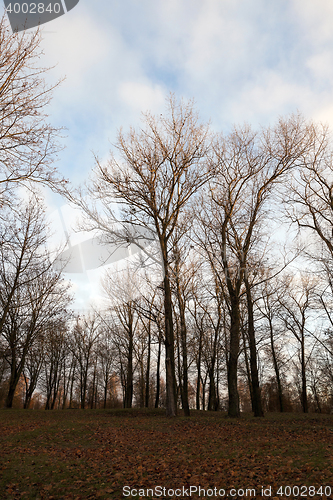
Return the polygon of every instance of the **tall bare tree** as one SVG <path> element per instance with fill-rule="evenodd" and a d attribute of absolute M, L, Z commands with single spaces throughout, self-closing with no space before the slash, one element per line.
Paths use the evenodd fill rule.
<path fill-rule="evenodd" d="M 97 315 L 78 317 L 75 326 L 74 325 L 71 345 L 71 350 L 77 361 L 79 380 L 80 404 L 81 408 L 85 409 L 87 403 L 88 381 L 90 375 L 94 368 L 95 354 L 97 354 L 97 350 L 98 340 L 101 334 L 100 321 Z"/>
<path fill-rule="evenodd" d="M 306 345 L 306 341 L 309 337 L 313 340 L 308 324 L 313 316 L 313 311 L 315 304 L 315 293 L 317 285 L 317 280 L 311 279 L 307 276 L 303 275 L 298 279 L 287 278 L 287 285 L 284 290 L 284 293 L 279 295 L 279 301 L 282 307 L 279 312 L 287 330 L 292 333 L 299 345 L 299 351 L 298 355 L 300 363 L 301 381 L 301 397 L 300 397 L 302 408 L 304 413 L 308 412 L 307 375 L 307 368 L 311 355 L 311 346 Z"/>
<path fill-rule="evenodd" d="M 54 409 L 60 389 L 60 384 L 63 377 L 63 371 L 65 362 L 68 355 L 68 318 L 59 318 L 58 321 L 50 325 L 44 333 L 43 342 L 44 346 L 44 374 L 46 393 L 46 397 L 45 410 Z"/>
<path fill-rule="evenodd" d="M 244 278 L 247 272 L 248 260 L 253 244 L 257 237 L 273 188 L 291 168 L 304 163 L 304 159 L 313 144 L 313 127 L 307 124 L 297 115 L 285 120 L 281 119 L 275 128 L 264 130 L 260 133 L 255 133 L 247 127 L 235 130 L 227 137 L 221 136 L 215 145 L 216 179 L 210 186 L 203 204 L 204 210 L 201 219 L 201 228 L 198 233 L 200 242 L 214 268 L 226 293 L 230 317 L 230 334 L 228 368 L 229 416 L 236 417 L 240 414 L 237 384 L 237 371 L 240 343 L 240 301 L 244 288 Z M 259 403 L 257 416 L 263 415 Z M 255 394 L 261 394 L 258 387 Z"/>
<path fill-rule="evenodd" d="M 57 85 L 47 86 L 44 79 L 47 69 L 39 66 L 42 53 L 40 31 L 17 33 L 12 33 L 5 15 L 0 20 L 0 185 L 1 205 L 10 202 L 10 197 L 15 186 L 35 181 L 59 187 L 59 178 L 55 169 L 52 165 L 59 150 L 57 138 L 60 131 L 48 123 L 46 111 L 52 97 L 52 92 Z"/>
<path fill-rule="evenodd" d="M 134 241 L 140 247 L 140 235 L 144 230 L 146 237 L 158 240 L 164 274 L 163 285 L 164 293 L 166 386 L 167 399 L 166 414 L 171 417 L 177 415 L 177 396 L 175 370 L 174 332 L 170 278 L 170 239 L 176 228 L 181 228 L 184 210 L 189 201 L 208 180 L 207 156 L 209 149 L 209 131 L 208 126 L 201 124 L 192 103 L 177 102 L 172 95 L 168 100 L 167 114 L 155 117 L 148 113 L 144 115 L 144 127 L 138 131 L 131 129 L 127 136 L 120 130 L 116 147 L 117 157 L 113 154 L 107 164 L 102 164 L 97 160 L 96 178 L 90 192 L 99 202 L 99 210 L 92 210 L 81 199 L 81 205 L 89 215 L 92 228 L 100 228 L 109 240 L 121 244 Z M 114 201 L 118 202 L 120 216 L 111 208 Z M 115 223 L 119 224 L 122 229 L 115 231 Z M 102 205 L 105 214 L 100 214 Z"/>
<path fill-rule="evenodd" d="M 111 325 L 109 326 L 104 324 L 101 328 L 101 336 L 99 340 L 97 351 L 98 358 L 101 368 L 103 387 L 103 406 L 105 410 L 107 403 L 108 390 L 109 386 L 111 377 L 114 370 L 115 358 L 115 346 L 113 340 L 113 334 Z"/>
<path fill-rule="evenodd" d="M 4 356 L 10 368 L 9 388 L 6 403 L 7 407 L 11 407 L 16 387 L 23 370 L 28 352 L 36 341 L 47 329 L 51 321 L 55 321 L 66 309 L 71 300 L 67 292 L 68 288 L 62 280 L 60 274 L 52 271 L 52 260 L 45 246 L 46 240 L 46 231 L 43 213 L 43 207 L 37 198 L 32 198 L 25 207 L 23 203 L 19 211 L 6 209 L 8 226 L 5 231 L 5 236 L 0 244 L 0 334 L 5 344 L 5 351 Z"/>
<path fill-rule="evenodd" d="M 285 411 L 283 388 L 282 371 L 283 363 L 281 353 L 281 342 L 278 342 L 279 338 L 283 341 L 284 328 L 279 323 L 279 317 L 278 313 L 281 306 L 277 292 L 278 289 L 281 293 L 282 281 L 272 281 L 265 280 L 261 288 L 261 301 L 258 306 L 260 312 L 264 321 L 267 325 L 269 340 L 269 346 L 267 349 L 272 359 L 276 382 L 279 408 L 280 412 Z M 285 338 L 283 343 L 287 342 Z"/>
<path fill-rule="evenodd" d="M 333 252 L 333 151 L 330 132 L 327 126 L 318 125 L 315 129 L 314 146 L 307 156 L 303 168 L 295 172 L 292 182 L 286 191 L 286 209 L 288 217 L 298 226 L 305 254 L 315 266 L 325 284 L 319 294 L 319 301 L 329 326 L 327 332 L 331 342 L 332 336 L 333 319 L 331 306 L 333 297 L 333 269 L 332 264 Z M 331 346 L 327 343 L 322 346 L 330 351 Z"/>

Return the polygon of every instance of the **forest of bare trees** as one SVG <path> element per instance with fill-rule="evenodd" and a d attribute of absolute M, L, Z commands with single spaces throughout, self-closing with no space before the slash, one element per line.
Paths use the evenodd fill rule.
<path fill-rule="evenodd" d="M 259 418 L 269 411 L 333 412 L 333 143 L 328 127 L 312 122 L 297 114 L 281 118 L 272 126 L 253 131 L 249 126 L 237 127 L 226 133 L 217 133 L 201 121 L 194 104 L 169 95 L 163 115 L 143 114 L 141 127 L 120 133 L 107 163 L 97 159 L 89 183 L 74 190 L 57 172 L 53 164 L 62 145 L 58 130 L 49 124 L 46 111 L 54 88 L 45 86 L 44 75 L 47 70 L 38 66 L 40 34 L 10 34 L 3 18 L 0 25 L 0 405 L 7 407 L 58 409 L 77 408 L 164 407 L 168 416 L 176 416 L 179 408 L 189 417 L 191 409 L 227 412 L 230 417 L 238 417 L 241 411 L 251 411 Z M 59 257 L 49 249 L 50 229 L 46 222 L 40 184 L 57 192 L 84 213 L 84 230 L 99 231 L 101 244 L 117 248 L 133 243 L 141 250 L 141 259 L 128 259 L 129 269 L 121 273 L 104 272 L 100 285 L 105 298 L 101 305 L 75 315 L 71 308 L 73 298 L 70 284 L 59 268 Z M 156 267 L 155 280 L 144 271 L 147 259 Z M 152 248 L 143 246 L 141 238 L 152 241 Z M 153 255 L 153 244 L 159 251 Z"/>

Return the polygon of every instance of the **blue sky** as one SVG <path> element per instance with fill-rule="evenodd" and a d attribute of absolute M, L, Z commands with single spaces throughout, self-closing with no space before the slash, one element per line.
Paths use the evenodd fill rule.
<path fill-rule="evenodd" d="M 163 111 L 165 96 L 171 91 L 177 96 L 195 100 L 203 121 L 211 120 L 214 129 L 228 132 L 233 124 L 250 123 L 254 128 L 272 123 L 280 116 L 299 110 L 307 117 L 329 123 L 333 122 L 333 2 L 329 0 L 188 0 L 80 0 L 79 4 L 67 14 L 45 25 L 43 47 L 45 65 L 58 65 L 49 73 L 50 82 L 65 75 L 66 79 L 55 93 L 50 112 L 51 122 L 67 127 L 66 149 L 60 155 L 59 168 L 74 184 L 82 181 L 88 174 L 93 165 L 93 151 L 106 158 L 119 126 L 139 125 L 140 112 L 148 109 L 158 113 Z"/>

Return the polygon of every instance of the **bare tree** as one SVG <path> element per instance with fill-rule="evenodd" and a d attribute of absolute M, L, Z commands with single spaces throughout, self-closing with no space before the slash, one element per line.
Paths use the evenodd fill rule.
<path fill-rule="evenodd" d="M 160 248 L 164 274 L 165 351 L 166 369 L 166 387 L 167 397 L 166 412 L 168 416 L 175 416 L 177 412 L 177 396 L 175 370 L 174 331 L 172 312 L 172 298 L 170 282 L 170 239 L 176 228 L 181 226 L 181 219 L 187 204 L 208 179 L 207 158 L 208 148 L 208 127 L 199 123 L 198 115 L 194 110 L 192 103 L 177 102 L 172 95 L 168 100 L 167 116 L 161 115 L 157 118 L 148 113 L 144 115 L 144 127 L 138 132 L 132 129 L 127 136 L 121 131 L 118 136 L 117 151 L 120 156 L 119 161 L 114 155 L 105 166 L 97 161 L 96 176 L 93 187 L 90 192 L 104 209 L 104 216 L 100 210 L 92 210 L 81 200 L 81 205 L 90 216 L 91 228 L 100 228 L 109 240 L 121 244 L 133 242 L 140 247 L 140 234 L 145 233 L 146 237 L 157 238 Z M 110 203 L 114 200 L 119 203 L 120 217 L 115 212 Z M 121 230 L 115 231 L 115 222 L 121 225 Z"/>
<path fill-rule="evenodd" d="M 333 254 L 332 226 L 333 228 L 333 172 L 332 163 L 333 153 L 328 128 L 323 126 L 316 126 L 313 132 L 313 146 L 306 156 L 301 169 L 295 171 L 293 177 L 293 183 L 289 186 L 289 196 L 286 205 L 288 215 L 291 220 L 297 224 L 300 229 L 304 230 L 308 230 L 318 238 L 323 243 L 331 258 Z"/>
<path fill-rule="evenodd" d="M 304 158 L 313 144 L 313 127 L 306 125 L 300 117 L 293 116 L 286 120 L 281 120 L 275 128 L 264 130 L 259 134 L 252 132 L 248 127 L 237 129 L 227 137 L 220 137 L 215 146 L 216 178 L 210 186 L 203 204 L 204 209 L 198 234 L 198 239 L 214 269 L 223 289 L 225 288 L 230 317 L 230 334 L 228 368 L 229 416 L 236 417 L 240 414 L 237 384 L 237 371 L 240 343 L 240 304 L 241 296 L 244 291 L 244 278 L 247 271 L 249 255 L 253 244 L 257 237 L 274 185 L 282 180 L 283 176 L 293 167 L 304 163 Z M 261 417 L 262 413 L 260 402 L 258 402 L 256 415 Z M 254 393 L 260 395 L 259 386 Z M 253 384 L 257 378 L 253 377 Z"/>
<path fill-rule="evenodd" d="M 113 340 L 118 351 L 124 392 L 124 408 L 131 408 L 133 400 L 134 366 L 134 357 L 138 340 L 138 333 L 139 319 L 136 307 L 136 299 L 129 270 L 121 273 L 115 278 L 108 274 L 103 278 L 102 283 L 103 288 L 107 295 L 109 304 L 108 311 L 109 321 L 114 335 Z"/>
<path fill-rule="evenodd" d="M 38 383 L 43 364 L 44 356 L 44 343 L 43 332 L 41 332 L 41 336 L 37 337 L 34 343 L 29 350 L 26 357 L 25 364 L 22 371 L 23 376 L 25 385 L 25 395 L 24 408 L 27 409 L 29 408 L 32 400 L 33 395 Z"/>
<path fill-rule="evenodd" d="M 20 287 L 24 287 L 34 276 L 38 276 L 39 261 L 37 257 L 41 252 L 46 242 L 45 224 L 44 220 L 40 217 L 40 205 L 37 200 L 32 198 L 26 206 L 17 207 L 5 210 L 2 215 L 6 218 L 6 226 L 1 230 L 0 257 L 0 264 L 1 288 L 0 299 L 1 303 L 0 320 L 0 332 L 5 323 L 10 307 L 15 295 Z"/>
<path fill-rule="evenodd" d="M 333 247 L 333 151 L 330 130 L 325 126 L 317 126 L 315 130 L 314 145 L 307 157 L 302 169 L 295 172 L 292 184 L 288 186 L 285 206 L 288 217 L 299 229 L 299 234 L 303 240 L 303 254 L 315 267 L 322 280 L 322 285 L 318 291 L 318 300 L 328 324 L 326 340 L 331 341 L 332 337 L 333 318 L 332 313 L 333 285 L 333 270 L 332 265 Z M 331 347 L 330 342 L 325 341 L 321 346 L 330 351 Z"/>
<path fill-rule="evenodd" d="M 279 346 L 278 340 L 282 338 L 284 331 L 279 321 L 279 315 L 278 313 L 281 307 L 277 291 L 278 289 L 281 293 L 282 282 L 273 281 L 272 283 L 267 280 L 262 284 L 261 291 L 261 301 L 258 306 L 264 322 L 264 326 L 267 323 L 269 342 L 268 350 L 272 359 L 276 382 L 279 406 L 280 413 L 281 412 L 285 411 L 284 404 L 284 399 L 281 368 L 283 364 L 281 353 L 281 345 Z M 287 342 L 285 338 L 283 342 Z"/>
<path fill-rule="evenodd" d="M 56 322 L 50 324 L 48 328 L 44 333 L 43 343 L 44 345 L 44 371 L 45 377 L 46 399 L 45 410 L 54 409 L 58 395 L 59 395 L 60 385 L 63 375 L 63 370 L 65 361 L 68 354 L 68 318 L 61 318 Z"/>
<path fill-rule="evenodd" d="M 311 345 L 306 345 L 306 340 L 311 335 L 308 324 L 314 309 L 315 301 L 315 292 L 317 284 L 317 280 L 311 279 L 308 276 L 302 275 L 299 280 L 287 278 L 288 282 L 285 288 L 283 294 L 279 294 L 279 301 L 282 307 L 279 313 L 284 322 L 286 328 L 295 338 L 299 344 L 299 354 L 301 378 L 301 403 L 304 414 L 308 412 L 307 377 L 307 365 L 310 359 L 312 351 Z"/>
<path fill-rule="evenodd" d="M 171 281 L 175 299 L 174 307 L 175 311 L 177 330 L 178 358 L 179 384 L 183 409 L 185 416 L 190 416 L 189 399 L 189 368 L 188 347 L 189 341 L 188 336 L 187 317 L 187 313 L 192 292 L 192 285 L 195 274 L 198 269 L 198 263 L 193 260 L 190 255 L 191 249 L 189 242 L 179 237 L 176 231 L 172 241 L 172 279 Z"/>
<path fill-rule="evenodd" d="M 79 380 L 80 404 L 81 408 L 85 409 L 87 401 L 87 397 L 89 377 L 94 367 L 95 355 L 97 348 L 98 340 L 101 334 L 100 321 L 96 314 L 91 317 L 77 317 L 77 320 L 73 330 L 71 345 L 72 352 L 77 361 Z"/>
<path fill-rule="evenodd" d="M 0 20 L 0 185 L 1 205 L 10 202 L 10 196 L 15 186 L 22 183 L 26 185 L 31 181 L 41 182 L 55 187 L 65 183 L 59 178 L 52 164 L 60 147 L 56 140 L 60 131 L 48 123 L 46 109 L 52 97 L 52 92 L 57 85 L 47 86 L 44 80 L 47 69 L 39 67 L 39 62 L 42 52 L 40 47 L 41 41 L 41 35 L 39 30 L 31 32 L 12 33 L 5 15 Z"/>
<path fill-rule="evenodd" d="M 99 339 L 97 350 L 98 361 L 99 361 L 101 367 L 103 386 L 103 407 L 106 408 L 107 404 L 108 389 L 109 387 L 111 377 L 114 370 L 115 360 L 115 346 L 113 340 L 113 334 L 111 325 L 109 326 L 103 324 L 101 331 L 101 336 Z"/>
<path fill-rule="evenodd" d="M 154 345 L 157 345 L 156 373 L 155 408 L 159 408 L 160 396 L 160 380 L 161 362 L 162 346 L 164 337 L 163 320 L 163 299 L 160 286 L 156 288 L 154 282 L 147 282 L 147 288 L 140 301 L 136 302 L 135 307 L 139 316 L 143 329 L 146 334 L 147 353 L 146 374 L 145 405 L 147 407 L 149 406 L 150 394 L 150 379 L 152 355 L 154 351 Z"/>
<path fill-rule="evenodd" d="M 32 198 L 26 206 L 22 206 L 20 211 L 6 210 L 8 227 L 4 230 L 5 235 L 0 245 L 0 305 L 1 311 L 0 332 L 5 344 L 5 356 L 11 371 L 6 405 L 11 408 L 16 387 L 22 373 L 28 352 L 32 347 L 37 338 L 46 330 L 50 322 L 55 320 L 66 308 L 71 300 L 67 292 L 68 288 L 62 281 L 60 274 L 52 271 L 52 260 L 45 246 L 47 235 L 45 225 L 42 205 L 37 198 Z"/>

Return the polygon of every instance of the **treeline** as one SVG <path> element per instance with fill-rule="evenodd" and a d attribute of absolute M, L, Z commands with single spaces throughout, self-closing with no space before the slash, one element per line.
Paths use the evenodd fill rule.
<path fill-rule="evenodd" d="M 156 289 L 145 297 L 137 297 L 115 303 L 113 294 L 109 297 L 110 307 L 98 312 L 79 317 L 71 316 L 63 309 L 56 320 L 49 318 L 48 301 L 45 306 L 44 320 L 36 330 L 21 327 L 19 336 L 12 327 L 12 319 L 4 326 L 1 343 L 1 402 L 9 406 L 29 408 L 62 409 L 69 408 L 166 407 L 166 395 L 163 346 L 164 341 L 163 292 Z M 255 319 L 262 405 L 264 411 L 301 411 L 330 412 L 332 408 L 332 379 L 333 371 L 330 336 L 317 330 L 319 303 L 323 297 L 317 287 L 319 281 L 310 281 L 307 276 L 295 282 L 290 278 L 263 284 L 256 296 Z M 205 272 L 205 276 L 188 273 L 188 287 L 183 296 L 185 307 L 186 345 L 183 345 L 176 287 L 173 291 L 177 390 L 178 407 L 184 407 L 185 396 L 189 407 L 204 410 L 228 410 L 227 383 L 227 371 L 229 328 L 227 306 L 221 302 L 221 307 L 217 304 L 218 296 L 214 297 L 213 278 Z M 253 407 L 247 310 L 247 303 L 243 299 L 238 384 L 241 411 L 251 411 Z M 184 392 L 184 357 L 186 348 L 188 385 Z M 15 394 L 10 389 L 14 383 L 9 374 L 19 372 Z M 124 274 L 118 284 L 118 289 L 125 285 L 128 292 L 128 279 Z M 27 309 L 25 319 L 27 327 L 30 310 Z M 63 305 L 65 296 L 56 298 Z M 14 360 L 18 368 L 12 369 Z"/>
<path fill-rule="evenodd" d="M 168 97 L 166 113 L 156 117 L 148 113 L 143 116 L 142 128 L 119 133 L 116 148 L 106 164 L 97 160 L 90 184 L 75 191 L 51 166 L 59 149 L 59 132 L 46 122 L 45 109 L 53 89 L 45 87 L 42 70 L 33 66 L 38 59 L 39 34 L 10 35 L 3 19 L 0 28 L 0 154 L 2 191 L 0 257 L 0 385 L 3 404 L 51 408 L 129 406 L 164 406 L 168 416 L 175 416 L 180 406 L 188 416 L 191 408 L 207 410 L 225 409 L 232 418 L 240 415 L 240 410 L 252 410 L 255 416 L 263 416 L 265 411 L 331 411 L 333 402 L 332 336 L 333 169 L 332 143 L 328 129 L 296 115 L 280 119 L 275 126 L 253 131 L 249 126 L 235 127 L 228 135 L 214 133 L 209 126 L 201 122 L 192 102 L 179 101 L 172 95 Z M 126 273 L 106 273 L 102 284 L 107 298 L 104 307 L 76 318 L 70 311 L 70 289 L 59 270 L 59 257 L 48 250 L 48 235 L 42 203 L 36 188 L 39 182 L 50 187 L 80 208 L 85 213 L 85 229 L 100 233 L 100 243 L 118 251 L 128 245 L 140 249 Z M 23 185 L 30 190 L 29 202 L 19 200 L 17 187 Z"/>

